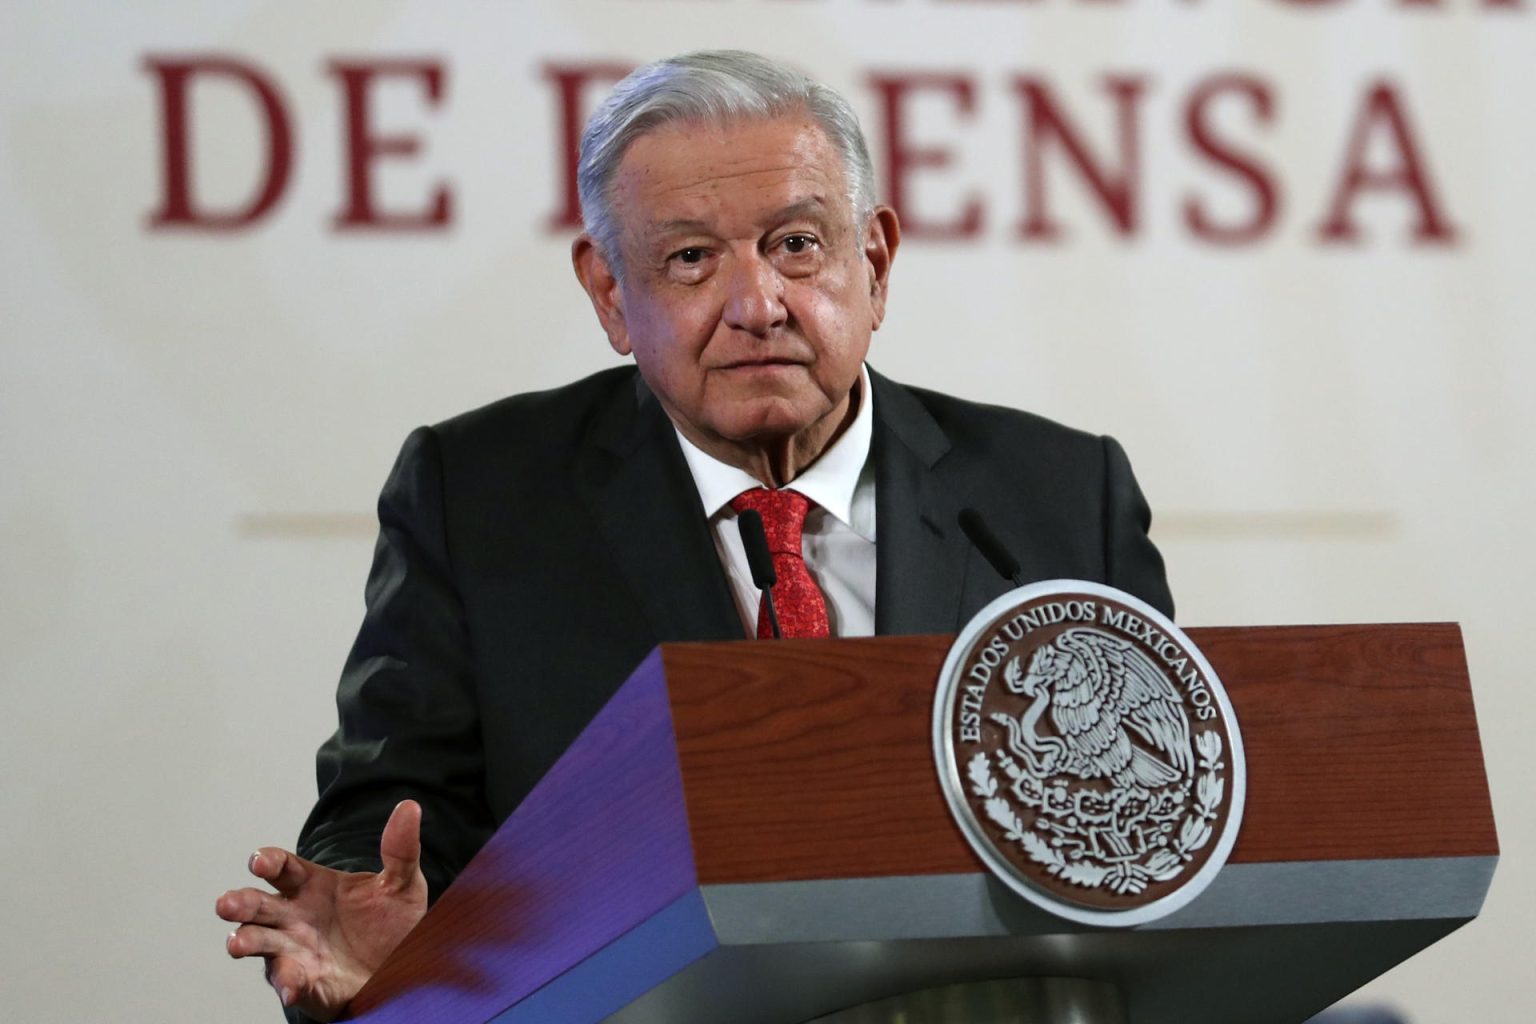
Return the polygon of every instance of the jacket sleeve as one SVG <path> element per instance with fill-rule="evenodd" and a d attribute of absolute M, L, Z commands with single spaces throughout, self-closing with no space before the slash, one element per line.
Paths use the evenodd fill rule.
<path fill-rule="evenodd" d="M 343 669 L 337 695 L 338 729 L 320 748 L 317 759 L 318 801 L 300 835 L 299 855 L 342 870 L 379 870 L 378 844 L 385 821 L 398 801 L 412 797 L 423 805 L 423 869 L 433 901 L 489 837 L 495 826 L 485 798 L 483 749 L 469 631 L 454 576 L 444 505 L 443 463 L 437 434 L 423 427 L 408 437 L 378 501 L 380 531 L 367 587 L 365 619 Z"/>
<path fill-rule="evenodd" d="M 1128 458 L 1122 448 L 1113 438 L 1103 437 L 1105 468 L 1104 493 L 1104 521 L 1105 580 L 1108 584 L 1142 598 L 1172 619 L 1174 615 L 1174 604 L 1167 580 L 1162 556 L 1149 537 L 1151 517 L 1150 509 L 1133 475 Z"/>

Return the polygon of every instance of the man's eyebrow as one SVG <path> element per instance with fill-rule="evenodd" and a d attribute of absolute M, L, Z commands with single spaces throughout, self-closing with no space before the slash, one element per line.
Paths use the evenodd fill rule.
<path fill-rule="evenodd" d="M 704 222 L 696 219 L 674 218 L 653 224 L 650 229 L 652 233 L 676 234 L 681 233 L 707 233 L 708 229 Z"/>
<path fill-rule="evenodd" d="M 775 212 L 771 218 L 774 222 L 778 222 L 803 217 L 824 214 L 827 209 L 826 203 L 817 195 L 791 203 Z"/>

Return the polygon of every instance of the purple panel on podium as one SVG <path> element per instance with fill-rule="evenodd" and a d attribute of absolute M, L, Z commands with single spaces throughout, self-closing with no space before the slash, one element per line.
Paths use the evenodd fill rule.
<path fill-rule="evenodd" d="M 693 890 L 675 903 L 497 1017 L 492 1024 L 552 1024 L 556 1022 L 597 1022 L 606 1019 L 656 987 L 660 983 L 719 947 L 701 891 Z"/>
<path fill-rule="evenodd" d="M 435 908 L 352 1003 L 355 1019 L 373 1024 L 487 1021 L 673 904 L 697 887 L 660 651 L 647 658 L 578 740 L 442 897 Z M 477 926 L 464 928 L 468 916 Z"/>

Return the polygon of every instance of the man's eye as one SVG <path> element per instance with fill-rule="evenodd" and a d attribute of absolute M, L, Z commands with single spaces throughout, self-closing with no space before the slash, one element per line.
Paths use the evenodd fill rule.
<path fill-rule="evenodd" d="M 816 245 L 815 239 L 809 235 L 797 234 L 788 236 L 782 242 L 786 251 L 791 254 L 801 254 L 811 251 Z"/>
<path fill-rule="evenodd" d="M 694 265 L 700 263 L 705 257 L 705 250 L 698 247 L 689 247 L 681 250 L 674 254 L 673 258 L 686 265 Z"/>

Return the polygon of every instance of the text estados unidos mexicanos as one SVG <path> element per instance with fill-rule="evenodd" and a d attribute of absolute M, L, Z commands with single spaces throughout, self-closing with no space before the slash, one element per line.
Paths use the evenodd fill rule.
<path fill-rule="evenodd" d="M 1064 602 L 1048 602 L 1018 613 L 1000 625 L 976 655 L 976 661 L 967 672 L 960 704 L 959 739 L 965 743 L 980 743 L 981 709 L 993 672 L 1010 654 L 1009 641 L 1017 641 L 1033 630 L 1066 622 L 1097 623 L 1111 628 L 1154 652 L 1185 689 L 1197 719 L 1210 720 L 1217 717 L 1212 694 L 1199 669 L 1182 647 L 1156 627 L 1132 612 L 1087 600 L 1069 600 Z"/>

